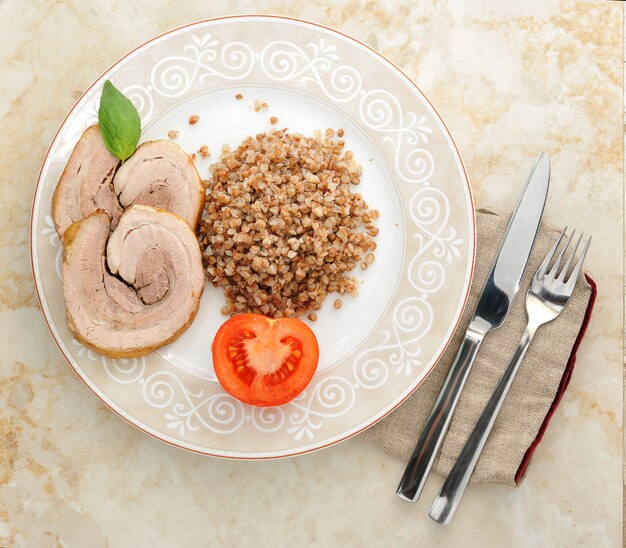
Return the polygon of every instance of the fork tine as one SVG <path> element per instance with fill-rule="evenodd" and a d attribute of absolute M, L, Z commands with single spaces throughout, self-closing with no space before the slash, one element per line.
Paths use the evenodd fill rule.
<path fill-rule="evenodd" d="M 567 229 L 567 225 L 561 232 L 559 236 L 553 246 L 548 253 L 538 269 L 535 277 L 539 280 L 543 279 L 545 275 L 549 265 L 552 260 L 559 245 Z"/>
<path fill-rule="evenodd" d="M 591 242 L 591 237 L 589 237 L 582 251 L 576 264 L 573 269 L 571 274 L 568 279 L 565 285 L 568 291 L 573 291 L 575 285 L 581 270 L 588 250 Z"/>
<path fill-rule="evenodd" d="M 557 279 L 564 282 L 566 276 L 574 257 L 576 252 L 583 237 L 584 233 L 581 233 L 566 261 Z M 573 239 L 575 230 L 570 238 L 570 243 Z"/>
<path fill-rule="evenodd" d="M 565 254 L 568 249 L 574 235 L 576 231 L 573 229 L 571 236 L 568 238 L 559 254 L 558 255 L 549 273 L 552 277 L 557 278 L 560 272 L 560 268 L 561 262 Z"/>

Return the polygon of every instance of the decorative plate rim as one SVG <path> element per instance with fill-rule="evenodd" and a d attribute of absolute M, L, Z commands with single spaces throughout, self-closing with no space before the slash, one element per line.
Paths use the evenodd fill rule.
<path fill-rule="evenodd" d="M 378 51 L 357 39 L 334 28 L 319 23 L 292 17 L 267 14 L 226 15 L 224 16 L 199 20 L 168 30 L 138 45 L 104 70 L 79 97 L 63 119 L 53 137 L 43 159 L 34 190 L 30 221 L 29 240 L 31 267 L 36 295 L 43 317 L 56 345 L 73 372 L 98 400 L 129 424 L 156 439 L 184 450 L 212 457 L 239 460 L 272 460 L 297 456 L 326 448 L 341 442 L 358 434 L 380 421 L 400 406 L 425 380 L 437 364 L 448 347 L 457 328 L 467 303 L 475 268 L 476 242 L 476 219 L 474 198 L 465 166 L 457 145 L 442 117 L 421 89 L 397 66 Z M 101 81 L 104 76 L 124 61 L 132 57 L 137 51 L 170 35 L 194 26 L 207 23 L 240 19 L 249 20 L 279 20 L 307 25 L 339 35 L 351 43 L 365 49 L 385 63 L 400 75 L 424 100 L 428 104 L 455 152 L 455 159 L 467 191 L 466 198 L 469 202 L 470 218 L 468 240 L 468 256 L 469 270 L 465 275 L 464 286 L 465 292 L 452 319 L 445 343 L 440 346 L 441 350 L 433 359 L 431 366 L 416 383 L 397 396 L 394 402 L 369 419 L 366 424 L 361 424 L 328 440 L 322 444 L 315 443 L 293 450 L 274 451 L 269 454 L 242 452 L 227 452 L 214 449 L 210 450 L 192 443 L 183 444 L 178 440 L 144 423 L 110 400 L 97 386 L 93 386 L 90 380 L 83 377 L 72 363 L 55 334 L 55 330 L 48 319 L 39 289 L 35 267 L 35 236 L 33 230 L 38 193 L 41 183 L 44 168 L 47 162 L 52 148 L 65 124 L 85 95 Z"/>

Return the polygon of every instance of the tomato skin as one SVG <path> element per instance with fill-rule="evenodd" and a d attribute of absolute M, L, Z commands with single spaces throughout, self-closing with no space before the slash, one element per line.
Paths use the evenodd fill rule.
<path fill-rule="evenodd" d="M 241 314 L 232 317 L 222 325 L 216 334 L 212 346 L 213 365 L 218 379 L 223 388 L 234 397 L 247 404 L 264 407 L 283 405 L 293 399 L 305 389 L 316 370 L 319 358 L 319 346 L 313 331 L 303 322 L 294 318 L 273 319 L 257 314 Z"/>

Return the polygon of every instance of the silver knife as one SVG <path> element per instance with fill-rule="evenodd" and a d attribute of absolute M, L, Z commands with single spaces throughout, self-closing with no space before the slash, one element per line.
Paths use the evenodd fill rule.
<path fill-rule="evenodd" d="M 483 339 L 488 332 L 501 326 L 508 314 L 512 302 L 517 292 L 533 246 L 546 201 L 550 176 L 550 159 L 546 152 L 540 154 L 533 167 L 516 208 L 510 220 L 482 292 L 473 317 L 468 327 L 463 341 L 438 396 L 403 475 L 396 492 L 399 497 L 410 502 L 416 502 L 421 493 L 438 451 L 446 434 L 459 397 Z"/>

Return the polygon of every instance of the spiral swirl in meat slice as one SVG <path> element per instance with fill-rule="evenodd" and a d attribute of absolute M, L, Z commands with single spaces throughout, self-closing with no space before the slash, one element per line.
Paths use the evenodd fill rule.
<path fill-rule="evenodd" d="M 109 152 L 104 143 L 98 125 L 93 125 L 85 130 L 72 152 L 55 190 L 52 202 L 52 216 L 58 234 L 62 237 L 67 228 L 73 223 L 89 215 L 99 209 L 108 212 L 112 219 L 112 229 L 116 226 L 122 211 L 112 184 L 114 174 L 120 161 Z"/>
<path fill-rule="evenodd" d="M 190 324 L 195 316 L 205 283 L 199 247 L 194 233 L 185 221 L 171 213 L 146 206 L 132 206 L 122 214 L 116 229 L 110 234 L 110 217 L 106 212 L 98 211 L 71 226 L 65 233 L 64 240 L 63 284 L 68 325 L 78 340 L 100 352 L 114 358 L 133 357 L 144 355 L 176 339 Z"/>
<path fill-rule="evenodd" d="M 135 152 L 120 168 L 114 177 L 114 188 L 121 204 L 125 208 L 134 204 L 141 204 L 160 208 L 171 212 L 186 220 L 193 229 L 195 229 L 203 208 L 205 199 L 205 188 L 192 160 L 178 145 L 170 141 L 159 140 L 143 143 Z"/>

